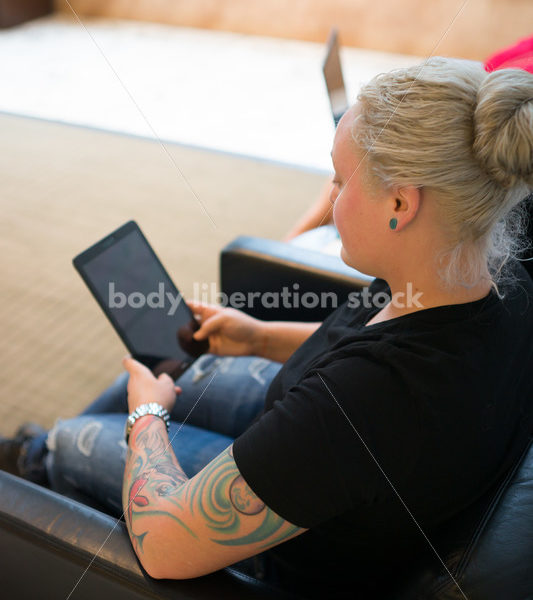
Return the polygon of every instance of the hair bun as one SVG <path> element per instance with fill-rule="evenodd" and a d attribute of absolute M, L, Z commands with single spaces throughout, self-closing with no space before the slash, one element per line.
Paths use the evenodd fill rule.
<path fill-rule="evenodd" d="M 479 88 L 477 99 L 477 106 L 474 113 L 474 140 L 473 149 L 475 157 L 491 178 L 505 188 L 510 188 L 521 183 L 533 186 L 533 74 L 517 69 L 503 69 L 489 73 Z"/>

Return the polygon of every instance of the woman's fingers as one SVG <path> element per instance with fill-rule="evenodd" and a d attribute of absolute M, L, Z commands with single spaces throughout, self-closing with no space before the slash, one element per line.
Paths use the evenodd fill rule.
<path fill-rule="evenodd" d="M 203 310 L 204 306 L 203 304 L 192 300 L 186 300 L 186 303 L 189 308 L 193 313 L 197 314 L 201 314 Z"/>
<path fill-rule="evenodd" d="M 176 394 L 180 394 L 182 392 L 182 388 L 174 383 L 174 381 L 170 375 L 166 373 L 162 373 L 158 376 L 158 380 L 163 382 L 167 385 L 172 386 L 173 389 Z"/>
<path fill-rule="evenodd" d="M 200 327 L 193 335 L 194 339 L 199 340 L 203 340 L 207 338 L 218 330 L 219 330 L 223 322 L 224 318 L 224 314 L 219 314 L 208 318 L 204 321 L 202 323 Z"/>
<path fill-rule="evenodd" d="M 194 339 L 198 340 L 202 340 L 206 339 L 211 335 L 220 329 L 226 316 L 222 313 L 220 313 L 209 318 L 203 322 L 201 326 L 193 335 Z"/>
<path fill-rule="evenodd" d="M 144 365 L 138 361 L 132 358 L 131 355 L 128 355 L 123 358 L 122 363 L 124 367 L 130 374 L 130 375 L 151 373 L 151 371 Z"/>
<path fill-rule="evenodd" d="M 162 373 L 158 376 L 158 380 L 164 382 L 173 386 L 174 388 L 174 382 L 170 375 L 166 373 Z"/>
<path fill-rule="evenodd" d="M 208 317 L 213 314 L 221 311 L 221 307 L 214 305 L 198 302 L 191 300 L 187 300 L 186 303 L 190 310 L 196 315 L 200 316 L 202 320 Z"/>

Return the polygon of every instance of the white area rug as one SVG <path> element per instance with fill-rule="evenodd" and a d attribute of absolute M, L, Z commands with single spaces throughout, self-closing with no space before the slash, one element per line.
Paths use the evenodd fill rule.
<path fill-rule="evenodd" d="M 321 69 L 325 46 L 319 44 L 135 22 L 86 19 L 82 27 L 77 21 L 60 16 L 53 16 L 0 32 L 0 111 L 71 123 L 209 148 L 323 170 L 331 170 L 330 151 L 334 130 Z M 419 62 L 415 57 L 344 48 L 342 58 L 349 98 L 355 99 L 358 87 L 376 73 Z"/>

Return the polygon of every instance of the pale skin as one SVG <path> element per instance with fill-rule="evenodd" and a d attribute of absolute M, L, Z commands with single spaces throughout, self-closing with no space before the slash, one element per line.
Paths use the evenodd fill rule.
<path fill-rule="evenodd" d="M 170 445 L 164 422 L 156 416 L 146 416 L 137 420 L 130 435 L 123 485 L 123 504 L 126 521 L 135 552 L 148 574 L 156 578 L 184 579 L 207 574 L 268 549 L 306 531 L 278 515 L 263 502 L 247 484 L 237 468 L 230 446 L 194 477 L 187 479 Z M 361 158 L 351 137 L 351 128 L 358 113 L 357 105 L 346 113 L 338 126 L 332 153 L 335 172 L 330 201 L 333 205 L 333 217 L 342 241 L 341 257 L 348 265 L 387 280 L 393 294 L 405 290 L 408 282 L 412 282 L 414 290 L 422 293 L 422 307 L 395 307 L 390 303 L 377 313 L 367 325 L 402 316 L 415 310 L 474 301 L 487 295 L 491 288 L 488 270 L 476 286 L 446 288 L 436 273 L 433 259 L 446 245 L 435 203 L 428 190 L 412 187 L 369 191 L 362 178 L 363 170 L 357 168 Z M 200 322 L 200 329 L 194 334 L 197 339 L 208 339 L 210 352 L 220 355 L 255 355 L 283 362 L 318 328 L 318 323 L 261 322 L 234 309 L 188 303 Z M 149 369 L 131 358 L 124 358 L 124 366 L 129 371 L 128 402 L 130 412 L 142 403 L 157 402 L 170 411 L 180 390 L 166 374 L 155 378 Z M 388 226 L 391 218 L 398 219 L 395 231 Z"/>

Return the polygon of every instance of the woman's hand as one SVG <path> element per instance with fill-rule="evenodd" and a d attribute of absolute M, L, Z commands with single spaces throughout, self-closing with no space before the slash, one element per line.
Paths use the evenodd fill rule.
<path fill-rule="evenodd" d="M 219 355 L 241 356 L 246 355 L 261 355 L 262 337 L 262 321 L 249 316 L 236 309 L 204 304 L 188 300 L 187 304 L 199 322 L 200 327 L 192 336 L 197 340 L 209 339 L 209 352 Z"/>
<path fill-rule="evenodd" d="M 165 373 L 156 378 L 146 366 L 130 357 L 125 357 L 122 362 L 124 366 L 130 375 L 127 388 L 128 392 L 128 403 L 129 413 L 133 412 L 139 405 L 151 402 L 156 402 L 163 406 L 170 413 L 176 401 L 176 394 L 181 393 L 181 388 L 175 385 L 171 377 Z"/>

